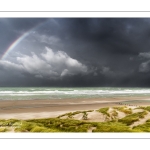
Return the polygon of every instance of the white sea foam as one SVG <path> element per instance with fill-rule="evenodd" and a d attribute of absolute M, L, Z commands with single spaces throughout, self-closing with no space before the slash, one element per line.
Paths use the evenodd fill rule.
<path fill-rule="evenodd" d="M 54 94 L 70 95 L 96 95 L 94 94 L 98 95 L 102 95 L 100 94 L 106 95 L 104 94 L 108 95 L 111 94 L 109 95 L 114 94 L 112 95 L 117 94 L 150 94 L 150 90 L 119 90 L 121 91 L 114 90 L 108 91 L 110 90 L 80 90 L 64 91 L 54 90 L 50 91 L 51 90 L 47 91 L 0 91 L 0 95 L 9 95 L 7 94 L 12 95 L 35 95 L 46 94 L 50 94 L 54 95 L 52 94 L 56 95 Z"/>
<path fill-rule="evenodd" d="M 102 97 L 108 96 L 123 95 L 121 96 L 136 95 L 140 94 L 143 95 L 150 95 L 150 89 L 130 88 L 88 88 L 90 89 L 86 88 L 49 88 L 2 88 L 4 89 L 0 89 L 0 99 L 4 99 L 2 98 L 5 97 L 5 99 L 12 99 L 9 97 L 20 97 L 22 99 L 21 97 L 24 97 L 27 96 L 29 100 L 30 95 L 32 97 L 33 95 L 35 99 L 42 96 L 46 96 L 46 98 L 50 98 L 56 99 L 54 98 L 60 99 L 64 97 L 64 96 L 67 97 L 87 97 L 98 96 L 99 97 L 104 96 Z"/>

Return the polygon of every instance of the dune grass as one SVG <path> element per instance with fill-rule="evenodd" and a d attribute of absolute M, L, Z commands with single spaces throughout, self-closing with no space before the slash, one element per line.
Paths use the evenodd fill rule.
<path fill-rule="evenodd" d="M 22 124 L 14 129 L 16 130 L 14 131 L 19 132 L 29 132 L 36 127 L 42 127 L 43 125 L 38 123 L 30 122 L 22 121 Z"/>
<path fill-rule="evenodd" d="M 87 132 L 90 128 L 94 127 L 95 129 L 92 131 L 95 132 L 131 132 L 131 129 L 130 131 L 129 127 L 122 123 L 114 122 L 88 122 L 76 120 L 70 119 L 48 118 L 50 119 L 38 119 L 22 121 L 20 125 L 21 126 L 14 126 L 15 128 L 15 132 Z M 3 120 L 4 125 L 7 122 L 9 122 L 9 120 Z M 2 132 L 6 132 L 6 129 L 3 128 L 4 129 L 0 131 Z M 18 121 L 17 119 L 15 123 L 14 121 L 14 125 L 18 123 Z"/>
<path fill-rule="evenodd" d="M 94 110 L 89 110 L 85 111 L 78 111 L 66 113 L 58 116 L 57 118 L 60 118 L 66 116 L 69 120 L 69 118 L 72 119 L 74 115 L 78 114 L 83 113 L 83 115 L 87 114 L 87 112 L 92 112 Z M 84 117 L 83 116 L 83 118 L 84 118 Z"/>
<path fill-rule="evenodd" d="M 55 129 L 51 129 L 44 127 L 36 126 L 29 131 L 31 132 L 59 132 L 59 130 Z"/>
<path fill-rule="evenodd" d="M 150 113 L 150 106 L 146 106 L 148 107 L 140 107 L 143 108 L 145 110 L 149 111 Z"/>
<path fill-rule="evenodd" d="M 50 118 L 52 119 L 41 120 L 43 119 L 36 120 L 37 123 L 44 123 L 44 126 L 47 128 L 58 130 L 61 132 L 86 132 L 92 127 L 94 127 L 97 128 L 92 131 L 94 132 L 131 132 L 131 129 L 129 127 L 122 123 L 116 122 L 86 122 L 77 120 L 65 119 L 54 119 Z M 35 123 L 35 120 L 34 121 Z"/>
<path fill-rule="evenodd" d="M 150 132 L 150 119 L 148 120 L 143 124 L 133 127 L 133 131 L 136 130 L 134 131 L 145 132 Z"/>
<path fill-rule="evenodd" d="M 123 118 L 118 120 L 118 121 L 123 123 L 127 125 L 130 125 L 137 121 L 139 121 L 140 118 L 144 118 L 144 116 L 148 113 L 145 111 L 141 112 L 135 113 L 134 114 L 128 115 L 127 116 Z"/>
<path fill-rule="evenodd" d="M 0 132 L 5 132 L 9 130 L 5 127 L 0 127 Z"/>
<path fill-rule="evenodd" d="M 92 128 L 92 123 L 87 123 L 82 121 L 70 119 L 64 119 L 54 118 L 51 118 L 47 119 L 43 119 L 29 120 L 29 122 L 33 122 L 43 124 L 44 127 L 51 129 L 56 130 L 60 132 L 87 132 L 87 131 L 91 126 Z"/>
<path fill-rule="evenodd" d="M 113 120 L 117 120 L 118 114 L 119 113 L 115 110 L 114 109 L 111 113 L 111 119 Z"/>
<path fill-rule="evenodd" d="M 109 117 L 110 117 L 110 114 L 108 113 L 109 107 L 105 107 L 107 108 L 101 108 L 98 110 L 97 111 Z"/>
<path fill-rule="evenodd" d="M 16 126 L 15 128 L 15 132 L 87 132 L 90 128 L 94 127 L 95 129 L 94 128 L 93 132 L 139 132 L 137 131 L 142 132 L 141 128 L 135 128 L 134 130 L 130 129 L 128 125 L 123 122 L 110 121 L 106 122 L 88 122 L 76 120 L 70 119 L 48 118 L 50 119 L 39 119 L 22 121 L 22 123 L 20 126 Z M 4 127 L 0 127 L 0 132 L 5 132 L 8 130 Z M 150 121 L 147 125 L 146 123 L 147 126 L 150 125 Z M 145 131 L 149 131 L 148 129 Z M 6 121 L 9 122 L 9 120 Z"/>
<path fill-rule="evenodd" d="M 59 116 L 60 117 L 54 118 L 37 119 L 23 120 L 12 119 L 6 120 L 0 120 L 0 132 L 7 132 L 11 131 L 11 127 L 13 127 L 14 131 L 17 132 L 86 132 L 91 131 L 91 127 L 92 128 L 92 132 L 150 132 L 150 119 L 146 121 L 147 122 L 141 125 L 135 126 L 132 129 L 130 126 L 133 122 L 139 121 L 140 118 L 144 118 L 144 117 L 148 112 L 150 107 L 146 107 L 144 111 L 130 114 L 131 113 L 130 108 L 128 112 L 124 110 L 128 108 L 119 107 L 115 107 L 110 114 L 108 113 L 109 107 L 105 107 L 107 108 L 101 108 L 96 111 L 100 112 L 108 117 L 112 117 L 112 121 L 108 120 L 105 120 L 105 122 L 89 122 L 87 117 L 88 113 L 86 112 L 91 112 L 94 110 L 84 111 L 79 111 L 67 113 Z M 121 119 L 117 119 L 118 114 L 117 110 L 125 111 L 126 112 L 127 116 Z M 77 120 L 70 118 L 77 114 L 79 114 L 80 113 L 84 114 L 83 115 L 83 120 Z M 67 118 L 62 120 L 61 116 L 67 116 Z"/>
<path fill-rule="evenodd" d="M 113 107 L 113 108 L 126 114 L 132 114 L 132 109 L 131 108 L 127 108 L 126 106 L 122 107 Z"/>
<path fill-rule="evenodd" d="M 118 116 L 118 112 L 115 110 L 112 111 L 112 116 L 117 117 Z"/>
<path fill-rule="evenodd" d="M 16 119 L 3 120 L 5 119 L 1 120 L 0 121 L 0 126 L 11 126 L 15 123 L 20 121 Z"/>
<path fill-rule="evenodd" d="M 122 123 L 116 122 L 102 122 L 104 123 L 99 123 L 96 129 L 92 131 L 95 132 L 132 132 L 132 131 L 129 127 Z"/>

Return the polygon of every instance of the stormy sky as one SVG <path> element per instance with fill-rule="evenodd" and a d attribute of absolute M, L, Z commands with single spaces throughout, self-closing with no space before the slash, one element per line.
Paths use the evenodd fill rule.
<path fill-rule="evenodd" d="M 150 18 L 0 18 L 0 86 L 38 86 L 61 87 L 96 87 L 100 86 L 115 87 L 150 87 Z"/>

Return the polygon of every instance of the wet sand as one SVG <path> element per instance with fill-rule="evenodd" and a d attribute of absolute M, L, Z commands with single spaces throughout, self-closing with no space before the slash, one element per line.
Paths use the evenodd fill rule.
<path fill-rule="evenodd" d="M 0 101 L 0 119 L 8 119 L 12 118 L 21 119 L 26 119 L 41 118 L 56 117 L 61 114 L 68 112 L 80 110 L 85 110 L 98 109 L 104 107 L 110 107 L 124 105 L 130 105 L 141 106 L 150 105 L 150 97 L 145 97 L 147 96 L 142 97 L 138 96 L 140 97 L 118 97 L 104 98 L 80 99 L 69 99 L 41 100 L 4 100 Z M 143 102 L 141 101 L 144 100 Z"/>

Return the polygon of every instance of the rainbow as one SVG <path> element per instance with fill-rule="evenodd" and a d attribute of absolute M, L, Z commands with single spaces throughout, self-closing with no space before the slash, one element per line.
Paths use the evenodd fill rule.
<path fill-rule="evenodd" d="M 29 35 L 30 35 L 31 32 L 36 29 L 40 27 L 45 23 L 49 20 L 47 20 L 41 23 L 39 23 L 34 27 L 29 30 L 25 33 L 23 34 L 12 43 L 8 48 L 7 50 L 6 48 L 6 50 L 2 55 L 0 58 L 2 60 L 6 59 L 9 54 L 21 41 Z"/>
<path fill-rule="evenodd" d="M 12 43 L 8 48 L 2 55 L 0 59 L 2 60 L 6 58 L 11 51 L 18 45 L 21 41 L 31 33 L 31 31 L 29 32 L 29 31 L 23 34 Z"/>

